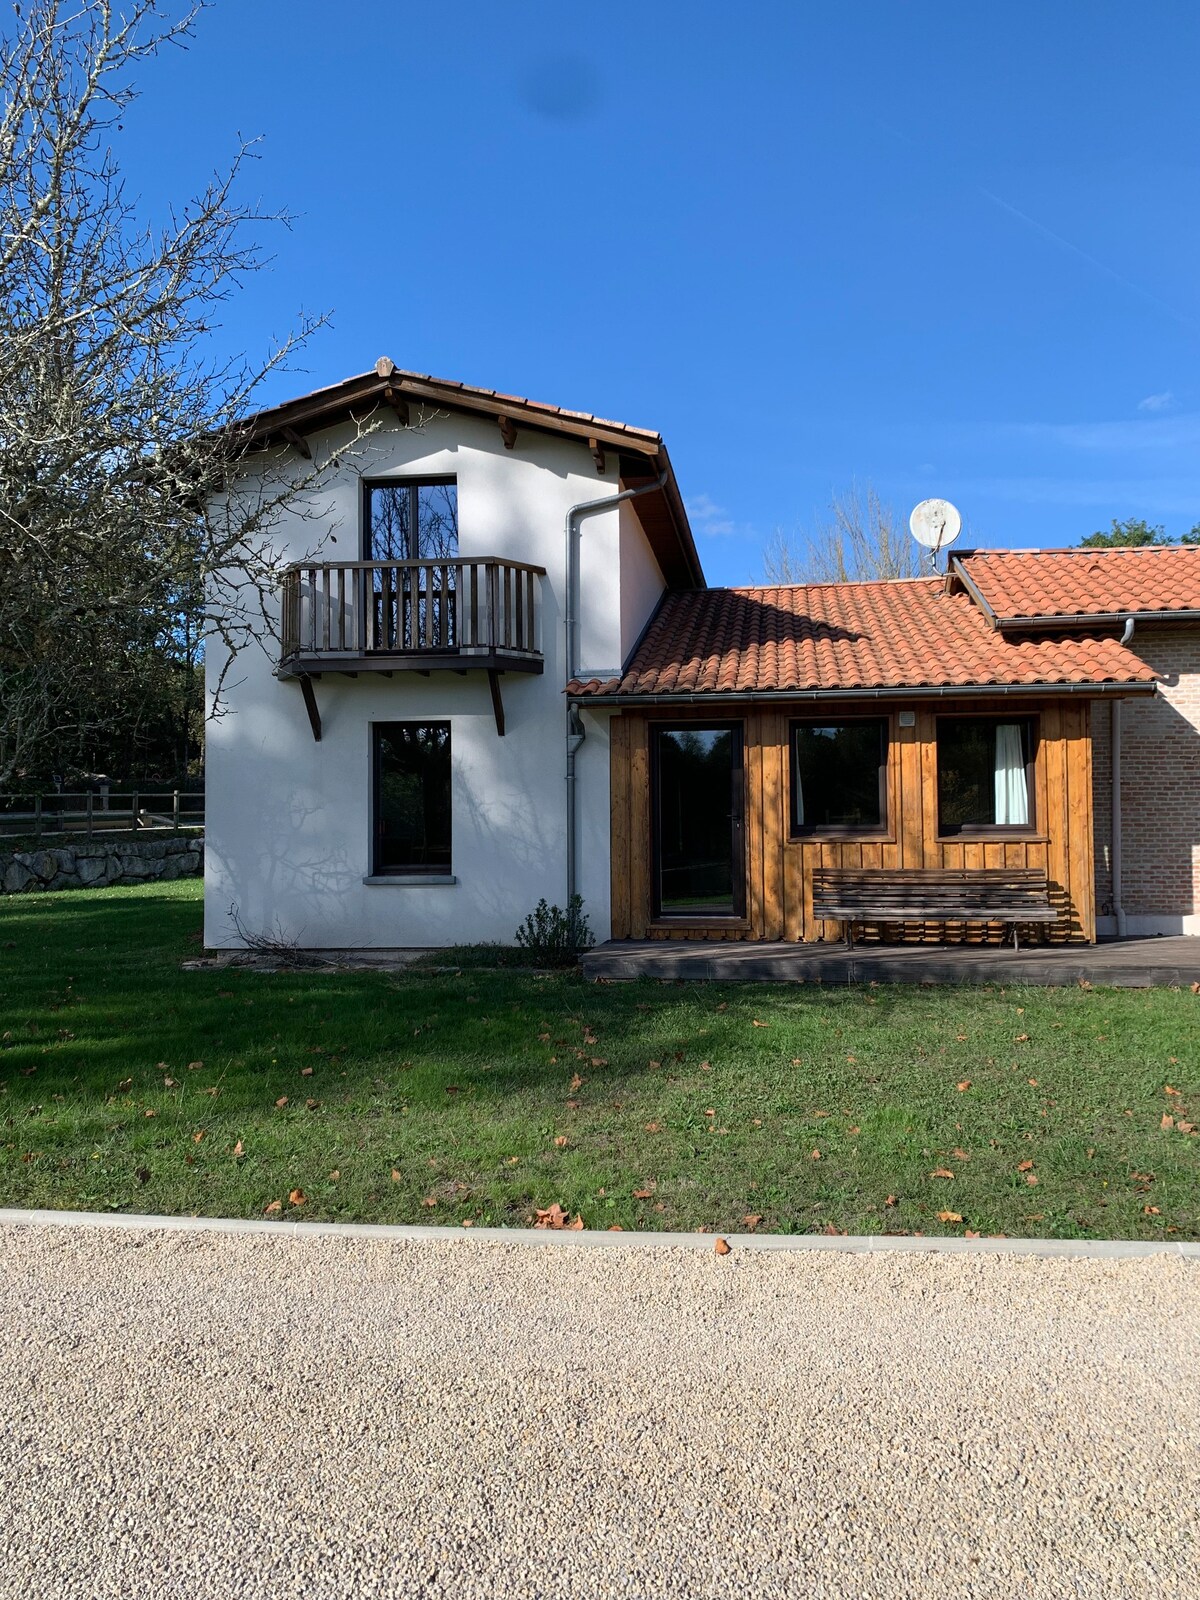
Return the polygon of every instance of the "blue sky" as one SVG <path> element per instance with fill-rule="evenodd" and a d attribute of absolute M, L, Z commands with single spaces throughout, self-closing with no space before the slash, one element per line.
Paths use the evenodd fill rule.
<path fill-rule="evenodd" d="M 221 337 L 234 349 L 260 350 L 302 308 L 334 314 L 271 400 L 366 369 L 384 352 L 399 364 L 660 428 L 672 453 L 710 581 L 737 583 L 760 577 L 762 546 L 779 527 L 804 536 L 840 489 L 869 482 L 903 511 L 930 494 L 955 500 L 974 545 L 1065 545 L 1118 517 L 1143 515 L 1178 534 L 1200 520 L 1200 167 L 1195 114 L 1200 8 L 1184 1 L 1061 0 L 1056 4 L 723 4 L 658 0 L 624 10 L 523 2 L 402 5 L 379 0 L 216 0 L 188 53 L 170 52 L 146 72 L 121 157 L 149 213 L 197 187 L 243 134 L 264 136 L 245 195 L 296 213 L 293 230 L 270 237 L 273 265 L 229 307 Z"/>

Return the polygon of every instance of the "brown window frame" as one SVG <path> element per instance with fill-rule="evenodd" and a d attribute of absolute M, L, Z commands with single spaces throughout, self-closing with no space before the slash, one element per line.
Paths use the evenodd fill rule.
<path fill-rule="evenodd" d="M 444 718 L 396 718 L 382 719 L 370 722 L 371 780 L 371 829 L 370 872 L 373 877 L 438 878 L 453 874 L 453 729 L 451 719 Z M 384 822 L 382 788 L 381 734 L 383 730 L 394 727 L 444 730 L 446 739 L 447 775 L 447 808 L 448 859 L 444 862 L 419 862 L 386 864 L 381 860 Z"/>
<path fill-rule="evenodd" d="M 934 732 L 934 797 L 937 819 L 937 836 L 939 840 L 955 841 L 978 839 L 1040 838 L 1037 798 L 1036 768 L 1041 739 L 1039 714 L 1024 712 L 1016 714 L 989 711 L 969 711 L 935 715 Z M 942 819 L 941 788 L 940 729 L 944 722 L 988 721 L 994 723 L 1021 723 L 1029 727 L 1029 753 L 1024 764 L 1028 802 L 1029 820 L 1024 823 L 971 823 L 946 825 Z"/>
<path fill-rule="evenodd" d="M 826 838 L 887 841 L 892 837 L 890 817 L 890 778 L 891 752 L 894 739 L 893 717 L 864 713 L 855 715 L 793 718 L 789 720 L 787 746 L 788 818 L 789 841 L 809 841 Z M 795 810 L 795 731 L 802 727 L 827 727 L 866 722 L 881 724 L 883 731 L 882 756 L 879 769 L 879 796 L 880 822 L 868 824 L 847 824 L 797 825 Z"/>
<path fill-rule="evenodd" d="M 665 926 L 696 925 L 724 926 L 745 925 L 747 912 L 746 809 L 746 725 L 744 719 L 686 719 L 658 720 L 647 724 L 650 758 L 649 810 L 651 889 L 651 922 Z M 731 814 L 731 854 L 733 870 L 733 910 L 728 913 L 663 911 L 661 901 L 661 867 L 658 819 L 660 791 L 659 753 L 661 733 L 681 730 L 691 728 L 703 731 L 730 731 L 734 735 L 731 752 L 731 799 L 734 809 Z"/>

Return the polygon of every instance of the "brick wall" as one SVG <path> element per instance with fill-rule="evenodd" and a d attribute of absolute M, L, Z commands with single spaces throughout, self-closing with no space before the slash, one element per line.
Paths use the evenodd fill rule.
<path fill-rule="evenodd" d="M 1131 647 L 1163 677 L 1154 700 L 1126 700 L 1122 713 L 1122 902 L 1133 932 L 1199 931 L 1200 915 L 1200 626 L 1137 628 Z M 1093 705 L 1093 771 L 1097 908 L 1099 915 L 1111 915 L 1111 757 L 1109 707 L 1097 701 Z M 1153 918 L 1163 925 L 1139 927 L 1134 919 Z M 1182 918 L 1199 919 L 1185 928 Z"/>

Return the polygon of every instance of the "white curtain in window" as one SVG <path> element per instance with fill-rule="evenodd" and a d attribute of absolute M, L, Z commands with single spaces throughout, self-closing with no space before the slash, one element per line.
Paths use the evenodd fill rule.
<path fill-rule="evenodd" d="M 1021 725 L 1000 723 L 996 729 L 995 754 L 995 823 L 1023 825 L 1029 823 L 1029 807 Z"/>

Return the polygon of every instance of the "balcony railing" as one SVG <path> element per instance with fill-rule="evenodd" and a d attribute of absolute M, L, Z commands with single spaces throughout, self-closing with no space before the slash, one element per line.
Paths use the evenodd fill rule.
<path fill-rule="evenodd" d="M 362 561 L 296 565 L 284 573 L 282 601 L 282 670 L 296 672 L 340 670 L 482 666 L 539 672 L 542 667 L 539 604 L 542 567 L 492 558 L 450 560 Z"/>

